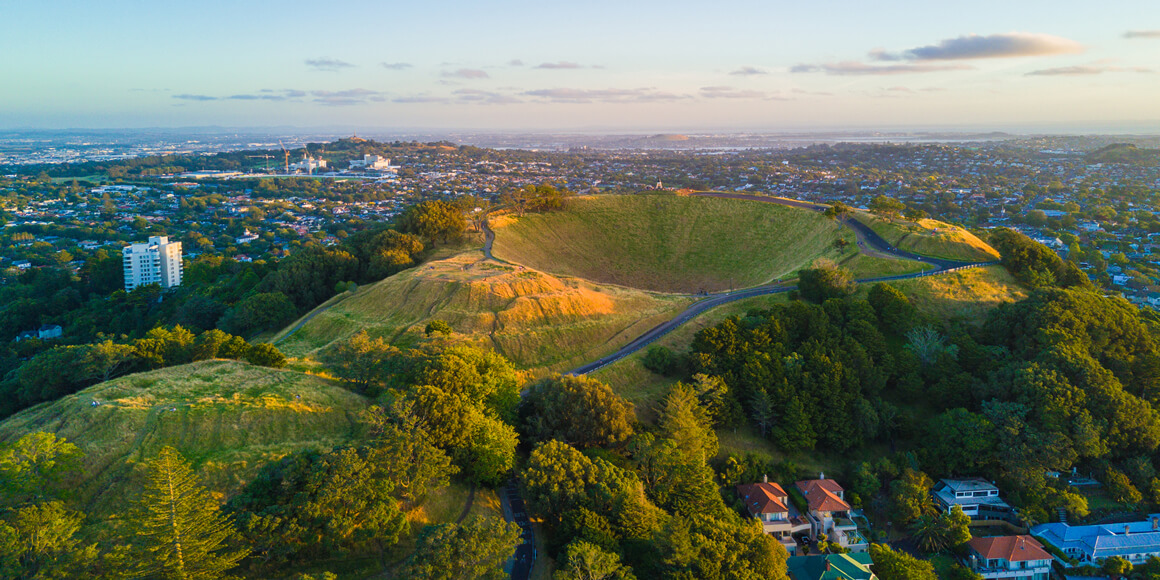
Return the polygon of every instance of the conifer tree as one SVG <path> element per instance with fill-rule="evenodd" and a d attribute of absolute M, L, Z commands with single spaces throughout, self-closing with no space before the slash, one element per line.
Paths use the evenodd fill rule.
<path fill-rule="evenodd" d="M 248 550 L 230 548 L 227 543 L 235 534 L 233 523 L 221 514 L 219 505 L 202 485 L 188 463 L 176 449 L 167 446 L 163 448 L 157 458 L 150 463 L 145 489 L 138 501 L 140 513 L 138 535 L 146 551 L 145 566 L 149 576 L 183 580 L 218 578 L 231 569 L 247 554 Z"/>

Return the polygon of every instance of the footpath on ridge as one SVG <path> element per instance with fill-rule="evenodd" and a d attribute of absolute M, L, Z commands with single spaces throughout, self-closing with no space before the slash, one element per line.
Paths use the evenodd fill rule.
<path fill-rule="evenodd" d="M 738 300 L 793 291 L 798 286 L 776 283 L 757 286 L 740 290 L 710 294 L 706 298 L 691 305 L 675 317 L 654 327 L 615 352 L 597 360 L 574 369 L 566 374 L 583 375 L 593 372 L 618 361 L 636 352 L 708 310 Z M 919 255 L 894 248 L 869 227 L 851 217 L 846 217 L 841 221 L 854 230 L 861 250 L 870 255 L 896 259 L 908 259 L 932 265 L 935 269 L 922 272 L 856 280 L 858 284 L 884 282 L 917 278 L 994 264 L 998 262 L 967 262 L 948 260 Z M 736 193 L 699 192 L 690 195 L 701 197 L 716 197 L 770 203 L 815 211 L 823 211 L 829 206 L 793 200 Z"/>

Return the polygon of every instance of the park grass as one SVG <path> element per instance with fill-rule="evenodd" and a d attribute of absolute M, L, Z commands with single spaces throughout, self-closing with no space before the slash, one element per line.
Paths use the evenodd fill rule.
<path fill-rule="evenodd" d="M 816 258 L 838 256 L 833 244 L 840 236 L 854 242 L 853 233 L 817 212 L 758 202 L 717 198 L 653 195 L 610 195 L 581 197 L 568 200 L 565 210 L 496 221 L 491 224 L 496 233 L 493 251 L 497 258 L 556 274 L 654 291 L 691 293 L 749 287 L 789 276 L 795 271 L 811 264 Z"/>
<path fill-rule="evenodd" d="M 1000 304 L 1021 300 L 1027 296 L 1026 290 L 1018 284 L 1003 266 L 994 265 L 920 278 L 890 282 L 912 301 L 921 313 L 940 320 L 960 319 L 979 324 L 983 322 L 990 311 Z M 863 298 L 870 287 L 864 286 L 859 290 Z"/>
<path fill-rule="evenodd" d="M 957 226 L 930 219 L 923 219 L 916 223 L 896 218 L 885 218 L 865 212 L 857 212 L 854 217 L 868 226 L 892 245 L 902 250 L 926 256 L 945 259 L 974 262 L 999 260 L 999 253 L 973 234 Z"/>
<path fill-rule="evenodd" d="M 517 366 L 536 375 L 568 370 L 611 352 L 683 309 L 693 298 L 649 293 L 629 288 L 591 283 L 585 280 L 557 277 L 524 267 L 485 260 L 480 252 L 467 252 L 448 259 L 430 262 L 361 288 L 325 309 L 325 305 L 298 331 L 286 338 L 289 328 L 274 339 L 279 348 L 292 357 L 311 356 L 328 346 L 362 331 L 404 346 L 418 342 L 427 323 L 435 318 L 448 322 L 455 332 L 455 338 L 494 348 Z"/>
<path fill-rule="evenodd" d="M 236 494 L 264 465 L 300 450 L 328 450 L 347 441 L 354 435 L 356 415 L 367 405 L 364 399 L 328 380 L 299 372 L 258 367 L 236 361 L 210 360 L 119 378 L 23 411 L 0 422 L 0 442 L 10 442 L 32 431 L 52 432 L 76 444 L 84 453 L 84 476 L 74 489 L 93 517 L 114 519 L 128 507 L 130 491 L 140 487 L 143 466 L 165 446 L 173 446 L 194 464 L 204 484 L 221 499 Z"/>
<path fill-rule="evenodd" d="M 839 261 L 839 265 L 848 270 L 855 279 L 861 279 L 899 275 L 920 272 L 935 267 L 918 261 L 898 258 L 885 258 L 868 255 L 862 252 L 858 252 Z"/>

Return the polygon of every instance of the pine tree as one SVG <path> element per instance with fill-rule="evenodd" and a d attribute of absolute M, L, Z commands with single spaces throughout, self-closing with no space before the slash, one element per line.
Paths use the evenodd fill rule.
<path fill-rule="evenodd" d="M 189 464 L 176 449 L 166 446 L 149 466 L 148 480 L 143 493 L 138 501 L 141 528 L 138 535 L 147 553 L 145 567 L 151 575 L 169 579 L 189 580 L 219 577 L 232 568 L 249 552 L 245 549 L 237 550 L 228 548 L 225 543 L 235 535 L 233 523 L 221 514 L 218 503 L 199 482 Z"/>

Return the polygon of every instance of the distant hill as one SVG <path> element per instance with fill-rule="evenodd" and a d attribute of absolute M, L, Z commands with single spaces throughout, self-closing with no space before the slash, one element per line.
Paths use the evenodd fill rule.
<path fill-rule="evenodd" d="M 853 234 L 819 213 L 784 206 L 729 199 L 667 195 L 617 195 L 571 198 L 565 211 L 530 215 L 492 225 L 496 232 L 495 257 L 553 273 L 654 291 L 690 293 L 748 287 L 786 277 L 820 257 L 837 257 L 833 244 L 840 235 L 853 242 Z"/>
<path fill-rule="evenodd" d="M 1160 149 L 1146 149 L 1140 148 L 1133 144 L 1120 143 L 1106 146 L 1087 155 L 1086 159 L 1088 163 L 1118 163 L 1148 166 L 1160 165 Z"/>
<path fill-rule="evenodd" d="M 328 380 L 295 371 L 258 367 L 236 361 L 212 360 L 128 376 L 94 386 L 67 397 L 26 410 L 0 422 L 0 441 L 10 442 L 31 431 L 49 431 L 74 442 L 85 454 L 85 479 L 77 491 L 95 518 L 113 517 L 126 507 L 128 489 L 139 489 L 138 467 L 167 444 L 175 447 L 195 464 L 208 487 L 224 496 L 235 492 L 268 462 L 303 449 L 328 450 L 352 437 L 356 415 L 366 406 L 364 399 Z"/>
<path fill-rule="evenodd" d="M 293 357 L 313 354 L 336 341 L 345 339 L 362 330 L 401 345 L 416 341 L 428 322 L 436 318 L 448 322 L 459 336 L 494 348 L 522 369 L 564 371 L 609 353 L 682 309 L 692 299 L 660 295 L 573 278 L 559 277 L 521 266 L 484 260 L 481 252 L 473 251 L 422 265 L 363 288 L 326 309 L 322 308 L 288 339 L 280 340 L 287 330 L 274 337 L 280 349 Z"/>

